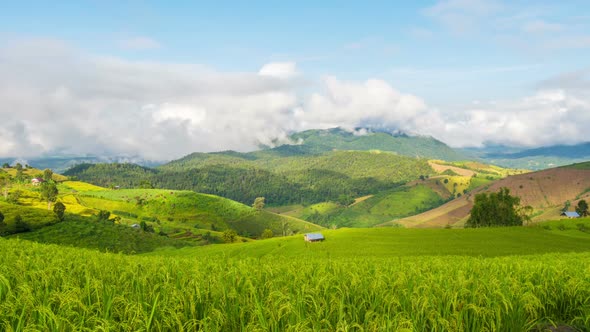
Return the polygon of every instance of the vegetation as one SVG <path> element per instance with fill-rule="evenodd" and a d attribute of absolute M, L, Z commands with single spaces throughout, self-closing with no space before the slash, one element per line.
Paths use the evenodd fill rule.
<path fill-rule="evenodd" d="M 580 200 L 577 205 L 576 208 L 576 212 L 581 216 L 588 216 L 588 205 L 586 201 L 584 200 Z"/>
<path fill-rule="evenodd" d="M 266 205 L 273 206 L 296 204 L 312 204 L 330 200 L 336 201 L 340 197 L 359 197 L 395 188 L 408 181 L 417 179 L 420 175 L 433 173 L 426 160 L 400 156 L 390 153 L 381 153 L 357 151 L 333 151 L 319 155 L 279 156 L 258 152 L 259 154 L 240 154 L 235 152 L 203 154 L 193 154 L 156 169 L 149 169 L 135 165 L 121 164 L 77 165 L 64 174 L 105 187 L 113 185 L 136 188 L 147 181 L 156 188 L 168 188 L 180 190 L 190 190 L 217 195 L 235 200 L 245 204 L 251 204 L 258 197 L 265 197 Z"/>
<path fill-rule="evenodd" d="M 509 226 L 522 226 L 524 221 L 528 221 L 528 215 L 523 212 L 531 210 L 528 208 L 520 208 L 520 198 L 510 195 L 510 190 L 507 188 L 500 188 L 499 192 L 495 193 L 481 193 L 476 195 L 471 214 L 464 227 L 472 227 Z"/>
<path fill-rule="evenodd" d="M 42 243 L 57 244 L 65 246 L 94 249 L 111 252 L 119 252 L 128 254 L 149 252 L 161 247 L 178 247 L 193 246 L 201 243 L 197 241 L 185 241 L 145 232 L 123 225 L 93 221 L 89 218 L 79 217 L 69 215 L 65 221 L 51 226 L 42 228 L 32 232 L 12 235 L 10 236 Z"/>
<path fill-rule="evenodd" d="M 129 256 L 33 243 L 16 239 L 0 240 L 0 313 L 0 325 L 3 330 L 179 330 L 227 331 L 254 330 L 302 331 L 359 329 L 370 331 L 418 330 L 423 331 L 541 330 L 558 325 L 582 330 L 590 324 L 590 281 L 587 277 L 590 261 L 590 234 L 572 228 L 564 231 L 532 227 L 450 230 L 375 229 L 350 229 L 324 232 L 327 240 L 322 243 L 308 244 L 298 237 L 152 252 L 150 257 Z M 63 227 L 66 222 L 48 228 Z"/>
<path fill-rule="evenodd" d="M 349 206 L 340 203 L 332 202 L 314 204 L 304 208 L 296 208 L 292 211 L 285 212 L 286 214 L 318 224 L 327 227 L 370 227 L 398 218 L 404 217 L 422 212 L 443 204 L 445 200 L 441 197 L 429 187 L 424 185 L 415 185 L 417 186 L 404 187 L 394 190 L 386 191 L 376 194 Z"/>

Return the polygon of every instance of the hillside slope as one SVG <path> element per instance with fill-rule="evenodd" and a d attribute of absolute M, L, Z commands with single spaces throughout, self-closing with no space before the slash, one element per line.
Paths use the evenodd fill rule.
<path fill-rule="evenodd" d="M 354 133 L 340 128 L 334 128 L 323 130 L 309 130 L 291 135 L 289 139 L 297 144 L 303 149 L 311 153 L 319 153 L 334 150 L 332 149 L 345 150 L 377 150 L 394 152 L 401 155 L 431 159 L 440 159 L 450 161 L 461 160 L 466 158 L 461 153 L 451 148 L 442 142 L 428 136 L 412 136 L 401 133 L 396 134 L 388 132 L 376 131 L 366 128 L 358 128 Z"/>
<path fill-rule="evenodd" d="M 534 208 L 533 220 L 539 221 L 558 218 L 560 209 L 564 206 L 566 201 L 570 201 L 573 207 L 581 199 L 588 199 L 590 195 L 590 163 L 585 163 L 524 174 L 514 175 L 494 182 L 437 208 L 418 215 L 383 224 L 385 226 L 398 223 L 406 227 L 443 227 L 449 225 L 461 226 L 468 216 L 473 205 L 474 195 L 480 192 L 496 192 L 502 187 L 508 188 L 512 194 L 521 198 L 521 205 L 528 205 Z"/>
<path fill-rule="evenodd" d="M 230 152 L 206 154 L 195 153 L 156 169 L 148 169 L 134 165 L 124 164 L 80 165 L 68 170 L 65 174 L 89 182 L 103 186 L 137 187 L 144 182 L 149 182 L 153 187 L 196 191 L 225 197 L 250 205 L 256 197 L 265 197 L 268 205 L 277 206 L 292 204 L 312 204 L 330 200 L 337 200 L 341 195 L 353 198 L 393 189 L 406 182 L 434 173 L 427 160 L 402 156 L 387 152 L 351 151 L 331 151 L 319 155 L 287 156 L 253 156 Z"/>

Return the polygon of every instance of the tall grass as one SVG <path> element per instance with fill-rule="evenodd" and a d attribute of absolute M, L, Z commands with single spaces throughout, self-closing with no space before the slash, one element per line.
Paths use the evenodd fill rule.
<path fill-rule="evenodd" d="M 26 241 L 0 239 L 0 328 L 7 331 L 41 330 L 46 331 L 79 331 L 83 330 L 124 331 L 322 331 L 526 331 L 551 322 L 584 328 L 590 325 L 590 253 L 555 254 L 493 258 L 450 256 L 444 257 L 315 259 L 310 257 L 278 260 L 274 258 L 248 258 L 240 259 L 199 256 L 172 259 L 164 256 L 143 257 L 98 253 L 92 251 L 31 243 Z"/>

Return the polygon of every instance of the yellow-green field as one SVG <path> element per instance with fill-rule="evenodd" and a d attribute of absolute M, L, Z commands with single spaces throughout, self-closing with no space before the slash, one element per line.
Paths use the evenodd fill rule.
<path fill-rule="evenodd" d="M 198 248 L 160 250 L 147 257 L 100 253 L 83 249 L 38 244 L 16 239 L 0 240 L 0 326 L 6 331 L 36 330 L 51 331 L 331 331 L 542 331 L 551 326 L 583 330 L 590 325 L 590 235 L 587 231 L 590 219 L 569 223 L 562 221 L 548 223 L 546 227 L 460 230 L 359 229 L 325 231 L 326 242 L 306 244 L 300 236 L 229 245 L 216 245 Z"/>

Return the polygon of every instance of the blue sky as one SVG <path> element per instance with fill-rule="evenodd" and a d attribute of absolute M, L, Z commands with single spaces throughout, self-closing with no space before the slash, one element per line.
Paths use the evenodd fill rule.
<path fill-rule="evenodd" d="M 37 47 L 37 56 L 42 56 L 44 48 L 59 49 L 59 62 L 75 57 L 77 62 L 100 58 L 117 59 L 147 75 L 151 68 L 136 69 L 137 65 L 150 63 L 164 72 L 152 72 L 153 76 L 170 74 L 170 66 L 185 64 L 200 66 L 232 80 L 237 76 L 256 73 L 267 64 L 292 64 L 289 85 L 296 101 L 287 107 L 293 115 L 299 111 L 311 114 L 313 95 L 320 94 L 332 100 L 331 110 L 349 109 L 352 120 L 333 123 L 346 126 L 379 122 L 382 116 L 390 126 L 404 127 L 400 122 L 415 121 L 405 115 L 396 117 L 387 112 L 408 113 L 408 109 L 386 111 L 383 105 L 369 105 L 360 98 L 357 107 L 372 107 L 366 116 L 358 115 L 364 111 L 334 100 L 332 89 L 346 89 L 351 94 L 359 88 L 358 94 L 373 95 L 366 83 L 373 79 L 383 82 L 396 92 L 418 98 L 422 104 L 413 114 L 424 114 L 422 107 L 436 113 L 438 125 L 416 123 L 403 129 L 436 136 L 457 146 L 467 145 L 468 136 L 448 132 L 487 121 L 496 125 L 497 131 L 477 138 L 474 143 L 501 142 L 516 145 L 541 145 L 555 142 L 571 143 L 590 139 L 581 132 L 570 138 L 524 139 L 532 129 L 521 128 L 527 123 L 510 124 L 526 118 L 508 119 L 502 112 L 527 111 L 525 104 L 540 93 L 552 101 L 559 90 L 567 97 L 570 113 L 581 112 L 579 98 L 586 98 L 590 52 L 590 6 L 587 1 L 526 1 L 443 0 L 439 1 L 375 1 L 353 2 L 331 1 L 297 1 L 280 3 L 268 1 L 221 1 L 209 2 L 187 1 L 88 1 L 37 2 L 23 1 L 3 4 L 0 22 L 0 39 L 5 55 L 23 51 L 21 44 L 26 43 L 29 52 Z M 202 111 L 209 116 L 215 112 L 215 102 L 205 105 L 191 96 L 170 94 L 170 100 L 151 101 L 143 96 L 135 101 L 142 105 L 179 104 Z M 296 129 L 330 125 L 323 116 L 305 117 L 304 124 L 270 130 L 269 136 Z M 177 120 L 188 119 L 179 115 L 188 113 L 193 125 L 197 125 L 198 111 L 172 111 Z M 65 147 L 42 143 L 38 137 L 30 143 L 40 145 L 44 151 Z M 75 93 L 71 87 L 54 80 L 54 89 L 63 88 Z M 540 118 L 551 119 L 550 112 L 560 113 L 557 105 Z M 221 148 L 250 149 L 227 142 Z M 562 80 L 574 76 L 576 95 L 571 90 L 571 83 Z M 16 118 L 13 122 L 28 128 L 26 119 Z M 5 128 L 4 138 L 19 136 Z M 565 131 L 572 123 L 567 121 L 560 128 Z M 221 94 L 235 96 L 235 91 L 225 91 Z M 202 146 L 202 150 L 215 150 L 214 146 Z M 499 138 L 517 133 L 514 139 Z M 1 153 L 12 153 L 17 147 L 10 148 Z M 336 78 L 330 86 L 325 79 Z M 138 148 L 132 143 L 128 153 Z M 240 136 L 231 141 L 243 141 Z M 95 75 L 86 72 L 83 77 Z"/>

